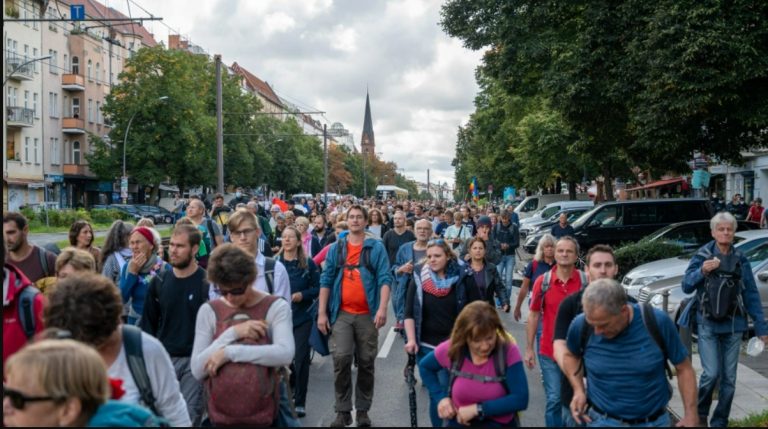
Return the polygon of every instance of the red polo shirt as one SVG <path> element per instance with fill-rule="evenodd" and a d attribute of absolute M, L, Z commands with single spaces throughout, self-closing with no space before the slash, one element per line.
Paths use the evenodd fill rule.
<path fill-rule="evenodd" d="M 539 276 L 534 284 L 530 309 L 542 313 L 542 332 L 540 343 L 539 353 L 554 360 L 553 349 L 553 340 L 555 323 L 558 310 L 561 303 L 567 296 L 579 291 L 582 286 L 579 270 L 574 269 L 569 279 L 565 282 L 561 281 L 557 276 L 557 265 L 551 270 L 551 276 L 550 285 L 545 297 L 542 297 L 542 286 L 545 275 Z"/>

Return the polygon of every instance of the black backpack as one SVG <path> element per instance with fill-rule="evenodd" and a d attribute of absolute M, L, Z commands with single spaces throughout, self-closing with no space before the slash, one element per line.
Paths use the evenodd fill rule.
<path fill-rule="evenodd" d="M 274 274 L 276 262 L 274 258 L 269 257 L 265 257 L 265 272 L 264 270 L 266 284 L 267 284 L 268 291 L 270 295 L 274 294 Z"/>
<path fill-rule="evenodd" d="M 347 243 L 347 239 L 341 239 L 335 242 L 337 261 L 337 270 L 342 269 L 357 269 L 364 266 L 374 277 L 377 273 L 370 260 L 370 247 L 367 247 L 363 242 L 363 247 L 357 265 L 350 265 L 346 264 L 346 258 L 343 258 Z"/>
<path fill-rule="evenodd" d="M 29 285 L 21 290 L 18 299 L 18 318 L 25 335 L 28 340 L 32 338 L 35 334 L 36 326 L 36 321 L 34 315 L 34 301 L 36 296 L 41 293 L 40 290 L 31 285 Z"/>
<path fill-rule="evenodd" d="M 652 306 L 648 303 L 640 303 L 641 314 L 644 325 L 652 338 L 662 352 L 665 364 L 665 370 L 667 377 L 671 380 L 673 376 L 673 372 L 669 363 L 667 347 L 659 330 L 657 320 Z M 580 370 L 586 375 L 586 367 L 584 364 L 584 355 L 589 339 L 594 332 L 592 326 L 587 323 L 585 318 L 580 334 L 580 344 L 582 357 L 580 366 Z"/>
<path fill-rule="evenodd" d="M 161 416 L 156 407 L 156 400 L 152 391 L 152 386 L 148 374 L 142 346 L 142 332 L 138 327 L 124 324 L 122 325 L 123 345 L 125 349 L 126 359 L 132 376 L 139 391 L 142 403 L 156 415 Z"/>
<path fill-rule="evenodd" d="M 457 360 L 451 362 L 451 366 L 450 370 L 448 385 L 447 397 L 451 398 L 452 386 L 457 377 L 467 378 L 484 383 L 501 383 L 507 395 L 509 392 L 506 382 L 506 365 L 507 355 L 506 344 L 503 345 L 495 348 L 490 357 L 493 360 L 495 372 L 495 376 L 485 376 L 461 371 L 460 369 L 468 355 L 466 348 L 462 350 L 461 354 Z"/>
<path fill-rule="evenodd" d="M 742 296 L 743 284 L 741 276 L 741 253 L 734 249 L 727 255 L 721 255 L 720 267 L 705 277 L 703 290 L 699 294 L 700 308 L 704 316 L 714 321 L 719 322 L 726 320 L 738 314 L 743 314 L 743 303 Z M 696 254 L 707 260 L 713 255 L 707 245 Z"/>

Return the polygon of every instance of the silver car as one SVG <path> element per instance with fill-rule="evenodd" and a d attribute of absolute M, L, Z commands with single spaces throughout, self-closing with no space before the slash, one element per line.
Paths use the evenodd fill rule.
<path fill-rule="evenodd" d="M 651 262 L 638 266 L 625 275 L 621 283 L 628 295 L 638 299 L 640 290 L 645 286 L 655 282 L 683 275 L 694 253 L 690 253 L 685 255 Z M 768 232 L 764 230 L 748 230 L 735 232 L 734 241 L 739 248 L 744 252 L 765 242 L 768 241 Z"/>
<path fill-rule="evenodd" d="M 655 307 L 666 311 L 676 321 L 682 309 L 680 304 L 686 299 L 694 296 L 694 294 L 685 294 L 682 290 L 682 284 L 683 276 L 681 275 L 650 283 L 639 291 L 638 302 L 649 302 Z M 761 243 L 744 251 L 745 255 L 750 262 L 760 296 L 764 315 L 768 316 L 768 238 L 764 238 Z M 740 248 L 745 247 L 736 245 Z"/>

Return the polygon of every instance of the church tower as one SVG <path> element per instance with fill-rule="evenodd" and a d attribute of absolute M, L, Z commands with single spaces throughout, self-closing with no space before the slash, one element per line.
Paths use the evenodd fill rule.
<path fill-rule="evenodd" d="M 370 158 L 375 156 L 375 139 L 373 130 L 369 96 L 368 91 L 366 94 L 366 101 L 364 123 L 361 141 L 361 150 L 364 155 Z"/>

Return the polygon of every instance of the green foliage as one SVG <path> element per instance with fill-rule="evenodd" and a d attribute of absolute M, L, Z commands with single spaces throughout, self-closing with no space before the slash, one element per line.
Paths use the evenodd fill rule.
<path fill-rule="evenodd" d="M 683 250 L 681 246 L 675 244 L 658 241 L 648 241 L 642 240 L 638 242 L 625 245 L 619 248 L 615 252 L 615 258 L 620 270 L 619 275 L 620 279 L 627 273 L 638 266 L 650 262 L 673 257 L 681 255 Z"/>
<path fill-rule="evenodd" d="M 127 213 L 119 210 L 109 209 L 92 209 L 90 212 L 90 216 L 93 222 L 97 224 L 110 224 L 116 220 L 123 220 L 125 221 L 132 220 L 131 216 Z"/>
<path fill-rule="evenodd" d="M 731 419 L 728 424 L 728 427 L 753 427 L 768 428 L 768 409 L 758 413 L 753 413 L 746 417 L 741 419 Z"/>

